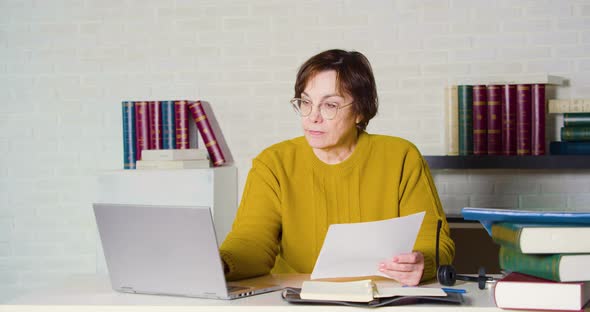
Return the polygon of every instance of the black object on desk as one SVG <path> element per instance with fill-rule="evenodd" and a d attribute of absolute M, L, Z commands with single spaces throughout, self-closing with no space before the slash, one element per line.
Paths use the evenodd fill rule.
<path fill-rule="evenodd" d="M 435 251 L 436 255 L 437 279 L 439 283 L 445 286 L 453 286 L 456 282 L 458 280 L 477 282 L 479 289 L 485 289 L 486 282 L 494 279 L 485 275 L 485 268 L 480 266 L 477 277 L 457 274 L 455 268 L 451 265 L 440 265 L 439 260 L 439 244 L 440 232 L 442 224 L 442 220 L 439 219 L 437 223 L 436 244 L 436 249 Z"/>

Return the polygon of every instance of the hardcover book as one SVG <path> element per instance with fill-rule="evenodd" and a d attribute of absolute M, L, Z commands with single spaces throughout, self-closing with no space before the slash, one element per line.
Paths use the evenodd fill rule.
<path fill-rule="evenodd" d="M 143 152 L 143 160 L 208 160 L 208 151 L 201 149 L 161 149 L 159 150 L 147 150 Z"/>
<path fill-rule="evenodd" d="M 136 145 L 135 118 L 135 114 L 134 105 L 132 101 L 123 101 L 122 104 L 122 119 L 123 131 L 124 169 L 136 169 Z"/>
<path fill-rule="evenodd" d="M 459 128 L 458 95 L 458 89 L 456 85 L 445 88 L 445 134 L 446 155 L 459 155 L 459 141 L 458 134 Z"/>
<path fill-rule="evenodd" d="M 190 148 L 189 134 L 188 111 L 188 102 L 183 100 L 174 101 L 175 125 L 176 139 L 176 149 L 185 149 Z"/>
<path fill-rule="evenodd" d="M 208 120 L 205 112 L 200 101 L 190 101 L 188 107 L 194 119 L 197 126 L 198 130 L 209 153 L 210 158 L 214 166 L 219 166 L 223 165 L 226 161 L 222 150 L 215 134 Z"/>
<path fill-rule="evenodd" d="M 175 118 L 174 101 L 160 101 L 161 113 L 162 140 L 162 149 L 176 149 L 176 131 Z"/>
<path fill-rule="evenodd" d="M 488 155 L 499 155 L 502 151 L 502 85 L 489 85 L 487 88 L 487 151 Z"/>
<path fill-rule="evenodd" d="M 516 143 L 517 155 L 531 155 L 531 85 L 517 85 L 516 90 L 517 94 L 516 99 L 517 108 L 516 109 Z"/>
<path fill-rule="evenodd" d="M 546 114 L 545 110 L 546 106 L 545 93 L 545 84 L 533 84 L 531 96 L 532 96 L 531 107 L 531 154 L 537 156 L 546 154 L 545 132 L 546 122 Z"/>
<path fill-rule="evenodd" d="M 141 160 L 142 151 L 149 149 L 149 142 L 150 134 L 149 130 L 148 117 L 149 113 L 148 111 L 147 102 L 143 101 L 134 102 L 135 110 L 135 114 L 136 144 L 136 160 Z"/>
<path fill-rule="evenodd" d="M 516 110 L 517 106 L 516 101 L 516 85 L 504 85 L 502 89 L 502 123 L 501 127 L 502 143 L 502 155 L 516 155 Z"/>
<path fill-rule="evenodd" d="M 504 246 L 500 246 L 499 257 L 499 263 L 501 268 L 510 272 L 517 272 L 546 279 L 559 282 L 584 281 L 590 281 L 590 268 L 588 265 L 590 262 L 590 254 L 523 254 L 514 249 Z"/>
<path fill-rule="evenodd" d="M 579 126 L 586 127 L 590 127 L 590 113 L 564 113 L 563 116 L 564 127 L 575 127 Z"/>
<path fill-rule="evenodd" d="M 551 224 L 525 224 L 519 223 L 501 222 L 492 225 L 492 238 L 497 244 L 511 248 L 518 252 L 525 254 L 544 254 L 567 253 L 590 253 L 590 240 L 580 240 L 579 237 L 590 237 L 590 225 L 585 226 L 581 225 Z"/>
<path fill-rule="evenodd" d="M 150 133 L 148 144 L 148 149 L 162 149 L 161 124 L 161 108 L 158 101 L 148 101 L 148 119 L 149 135 Z"/>
<path fill-rule="evenodd" d="M 458 85 L 458 95 L 459 129 L 458 133 L 459 141 L 459 155 L 473 155 L 473 124 L 472 120 L 473 100 L 473 86 L 467 85 Z"/>
<path fill-rule="evenodd" d="M 560 283 L 546 280 L 514 272 L 509 274 L 497 282 L 494 288 L 494 299 L 498 307 L 504 309 L 548 310 L 581 311 L 586 304 L 590 299 L 590 282 Z"/>
<path fill-rule="evenodd" d="M 513 210 L 509 209 L 479 208 L 469 207 L 465 207 L 460 211 L 465 220 L 472 220 L 479 221 L 491 236 L 491 228 L 493 223 L 500 222 L 527 223 L 560 224 L 573 224 L 590 225 L 590 212 L 576 212 L 554 211 Z"/>
<path fill-rule="evenodd" d="M 590 141 L 590 126 L 588 127 L 584 127 L 578 126 L 580 127 L 562 127 L 561 130 L 561 140 L 564 141 Z"/>
<path fill-rule="evenodd" d="M 473 102 L 472 106 L 473 118 L 473 155 L 487 155 L 487 129 L 488 125 L 487 116 L 487 90 L 485 85 L 477 85 L 473 87 Z"/>
<path fill-rule="evenodd" d="M 553 141 L 555 142 L 550 142 L 550 153 L 556 155 L 590 155 L 590 141 L 570 142 Z"/>
<path fill-rule="evenodd" d="M 145 169 L 196 169 L 209 168 L 211 167 L 209 159 L 203 160 L 143 160 L 137 161 L 137 166 L 136 164 L 138 170 Z"/>
<path fill-rule="evenodd" d="M 590 113 L 590 99 L 553 99 L 549 101 L 549 113 Z"/>

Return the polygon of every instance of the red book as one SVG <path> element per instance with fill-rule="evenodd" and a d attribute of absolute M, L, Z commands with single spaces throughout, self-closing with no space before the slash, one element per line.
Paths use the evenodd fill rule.
<path fill-rule="evenodd" d="M 543 279 L 519 273 L 514 272 L 509 274 L 497 282 L 493 290 L 495 302 L 498 308 L 507 309 L 546 310 L 577 311 L 581 311 L 590 299 L 590 281 L 580 282 L 557 282 Z"/>
<path fill-rule="evenodd" d="M 507 85 L 502 86 L 502 118 L 501 126 L 502 144 L 502 155 L 516 155 L 516 89 L 516 85 Z"/>
<path fill-rule="evenodd" d="M 489 85 L 487 88 L 487 155 L 497 155 L 501 154 L 502 148 L 502 138 L 501 134 L 502 126 L 502 86 L 498 85 Z"/>
<path fill-rule="evenodd" d="M 148 125 L 150 134 L 148 144 L 148 149 L 162 149 L 161 121 L 161 109 L 160 105 L 158 101 L 151 101 L 147 103 L 148 111 Z"/>
<path fill-rule="evenodd" d="M 516 146 L 517 155 L 531 155 L 531 85 L 525 84 L 520 84 L 516 86 Z"/>
<path fill-rule="evenodd" d="M 532 87 L 531 122 L 531 155 L 543 155 L 546 153 L 545 130 L 546 107 L 545 88 L 545 84 L 534 84 Z"/>
<path fill-rule="evenodd" d="M 149 149 L 149 141 L 150 135 L 148 123 L 148 106 L 147 102 L 143 101 L 134 102 L 135 106 L 135 115 L 136 137 L 136 160 L 141 160 L 141 151 Z"/>
<path fill-rule="evenodd" d="M 473 87 L 473 104 L 472 108 L 473 124 L 473 155 L 487 155 L 487 130 L 488 126 L 487 117 L 487 89 L 485 85 L 477 85 Z"/>
<path fill-rule="evenodd" d="M 190 101 L 188 107 L 194 119 L 200 134 L 206 147 L 209 154 L 211 160 L 214 166 L 219 166 L 223 165 L 226 161 L 219 143 L 213 130 L 207 118 L 207 116 L 200 101 Z"/>
<path fill-rule="evenodd" d="M 188 111 L 188 102 L 183 100 L 179 101 L 174 101 L 175 120 L 176 134 L 176 149 L 186 149 L 190 148 L 189 134 Z"/>

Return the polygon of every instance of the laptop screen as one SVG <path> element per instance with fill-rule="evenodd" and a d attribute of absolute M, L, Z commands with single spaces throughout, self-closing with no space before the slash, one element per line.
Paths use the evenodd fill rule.
<path fill-rule="evenodd" d="M 138 205 L 101 203 L 93 205 L 97 224 L 113 289 L 126 292 L 154 294 L 165 294 L 196 297 L 227 298 L 227 290 L 210 210 L 208 207 Z"/>

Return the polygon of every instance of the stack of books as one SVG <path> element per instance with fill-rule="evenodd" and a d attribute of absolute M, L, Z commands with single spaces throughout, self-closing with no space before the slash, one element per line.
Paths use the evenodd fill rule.
<path fill-rule="evenodd" d="M 499 261 L 501 269 L 508 273 L 494 286 L 494 298 L 498 307 L 510 309 L 567 310 L 575 311 L 580 310 L 590 301 L 590 238 L 590 213 L 552 212 L 476 208 L 464 208 L 462 212 L 465 219 L 478 220 L 487 226 L 495 243 L 500 244 Z"/>
<path fill-rule="evenodd" d="M 569 100 L 559 99 L 549 101 L 549 113 L 562 114 L 563 120 L 563 126 L 560 130 L 560 141 L 554 141 L 550 142 L 550 150 L 551 154 L 562 155 L 590 155 L 590 99 L 577 99 Z"/>
<path fill-rule="evenodd" d="M 446 123 L 446 155 L 546 155 L 546 90 L 548 86 L 559 85 L 563 84 L 563 79 L 556 76 L 544 76 L 539 78 L 520 79 L 516 81 L 494 82 L 479 82 L 471 84 L 460 84 L 447 87 L 445 99 Z"/>
<path fill-rule="evenodd" d="M 141 160 L 136 161 L 136 169 L 140 170 L 153 169 L 193 169 L 208 168 L 212 166 L 207 151 L 202 149 L 159 149 L 157 150 L 147 150 L 143 151 Z"/>
<path fill-rule="evenodd" d="M 205 145 L 213 166 L 220 166 L 227 162 L 221 147 L 221 134 L 217 134 L 211 125 L 204 107 L 206 102 L 181 100 L 172 101 L 122 101 L 123 149 L 124 169 L 136 169 L 138 161 L 143 160 L 153 161 L 158 159 L 145 159 L 145 152 L 149 150 L 181 150 L 190 149 L 189 130 L 189 112 L 194 121 Z M 169 158 L 181 157 L 178 161 L 197 160 L 204 160 L 190 153 L 186 154 L 179 152 L 172 152 L 164 155 Z M 186 159 L 187 154 L 197 158 Z M 172 164 L 166 163 L 162 168 L 166 168 Z M 188 168 L 195 168 L 192 166 L 202 166 L 190 164 Z M 142 164 L 144 169 L 149 165 Z"/>

